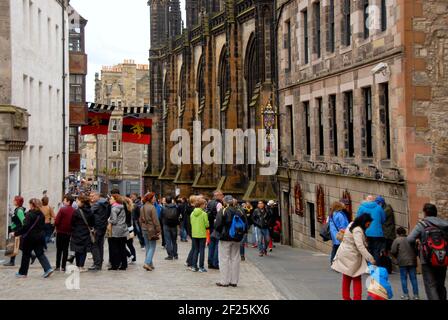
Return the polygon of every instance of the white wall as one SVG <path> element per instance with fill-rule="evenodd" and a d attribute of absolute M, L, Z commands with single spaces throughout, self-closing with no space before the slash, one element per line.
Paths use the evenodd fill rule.
<path fill-rule="evenodd" d="M 21 192 L 27 202 L 32 197 L 41 198 L 43 190 L 47 190 L 51 205 L 55 206 L 59 203 L 62 194 L 63 170 L 63 79 L 62 16 L 62 6 L 55 0 L 11 0 L 12 79 L 12 104 L 26 108 L 30 114 L 29 123 L 29 139 L 22 154 Z M 66 78 L 66 125 L 68 125 L 69 99 L 68 82 L 70 78 Z M 68 73 L 68 32 L 65 30 L 66 38 L 66 73 Z M 66 177 L 68 168 L 68 138 L 66 140 Z M 66 12 L 64 15 L 66 30 L 68 21 Z M 68 137 L 68 130 L 66 126 L 66 137 Z"/>

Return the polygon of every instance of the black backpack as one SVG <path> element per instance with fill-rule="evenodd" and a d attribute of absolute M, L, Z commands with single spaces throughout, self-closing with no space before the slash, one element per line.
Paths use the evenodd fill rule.
<path fill-rule="evenodd" d="M 165 207 L 164 206 L 163 211 L 165 222 L 166 224 L 170 226 L 176 226 L 179 224 L 179 220 L 178 211 L 176 207 Z"/>

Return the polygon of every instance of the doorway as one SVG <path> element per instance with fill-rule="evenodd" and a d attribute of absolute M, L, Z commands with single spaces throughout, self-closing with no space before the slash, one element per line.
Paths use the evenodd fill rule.
<path fill-rule="evenodd" d="M 310 234 L 311 238 L 316 238 L 315 221 L 315 207 L 314 203 L 307 202 L 308 209 L 310 222 Z"/>
<path fill-rule="evenodd" d="M 6 227 L 8 232 L 8 228 L 10 222 L 10 216 L 14 209 L 14 197 L 20 195 L 20 173 L 19 168 L 20 170 L 20 165 L 19 158 L 9 158 L 8 161 L 7 189 L 8 195 L 7 201 L 6 216 Z"/>

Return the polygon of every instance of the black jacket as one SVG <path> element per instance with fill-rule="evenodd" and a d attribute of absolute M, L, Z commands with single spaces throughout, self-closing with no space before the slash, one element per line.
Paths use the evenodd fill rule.
<path fill-rule="evenodd" d="M 183 222 L 185 228 L 186 228 L 188 236 L 192 237 L 192 233 L 191 220 L 190 218 L 193 211 L 194 211 L 194 206 L 193 208 L 190 204 L 186 204 L 185 211 L 183 212 L 182 213 L 184 217 Z"/>
<path fill-rule="evenodd" d="M 263 210 L 258 209 L 260 208 L 256 208 L 253 214 L 253 219 L 254 225 L 262 229 L 266 229 L 270 227 L 272 223 L 272 214 L 270 210 L 266 208 Z"/>
<path fill-rule="evenodd" d="M 89 228 L 93 227 L 94 223 L 94 217 L 92 213 L 91 208 L 85 206 L 76 210 L 73 216 L 72 221 L 71 249 L 72 251 L 79 252 L 86 252 L 87 248 L 91 243 L 90 232 Z M 82 218 L 80 210 L 83 212 L 89 226 L 87 226 Z"/>
<path fill-rule="evenodd" d="M 98 235 L 104 235 L 106 231 L 108 223 L 108 219 L 110 215 L 110 206 L 106 199 L 100 199 L 100 200 L 92 205 L 91 209 L 93 216 L 94 223 L 93 227 L 94 227 Z"/>
<path fill-rule="evenodd" d="M 239 208 L 230 206 L 220 210 L 216 217 L 215 226 L 214 224 L 215 229 L 220 241 L 236 241 L 231 238 L 229 234 L 233 219 L 236 214 L 239 214 L 244 222 L 248 227 L 247 218 L 244 212 Z M 246 232 L 247 234 L 247 227 Z"/>
<path fill-rule="evenodd" d="M 26 214 L 23 227 L 16 232 L 15 231 L 15 236 L 22 236 L 21 242 L 21 246 L 24 245 L 35 244 L 41 242 L 44 244 L 45 230 L 45 218 L 43 214 L 40 210 L 31 210 Z"/>
<path fill-rule="evenodd" d="M 162 224 L 171 227 L 175 227 L 179 225 L 180 221 L 180 211 L 176 204 L 169 204 L 163 207 L 162 206 L 161 216 L 162 220 Z M 169 211 L 175 211 L 177 218 L 175 223 L 172 222 L 167 220 L 166 216 Z"/>
<path fill-rule="evenodd" d="M 214 228 L 216 218 L 218 213 L 217 207 L 218 203 L 223 203 L 220 201 L 215 199 L 208 202 L 206 209 L 207 215 L 208 213 L 208 217 L 210 228 L 210 233 L 212 234 L 215 228 L 215 226 Z"/>

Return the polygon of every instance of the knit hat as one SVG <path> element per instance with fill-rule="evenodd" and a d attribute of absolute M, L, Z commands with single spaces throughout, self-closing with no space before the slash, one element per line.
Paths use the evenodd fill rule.
<path fill-rule="evenodd" d="M 382 206 L 383 205 L 386 203 L 384 198 L 382 196 L 378 196 L 375 201 L 376 203 Z"/>
<path fill-rule="evenodd" d="M 224 197 L 223 202 L 226 204 L 233 204 L 233 197 L 234 196 L 228 195 Z"/>

